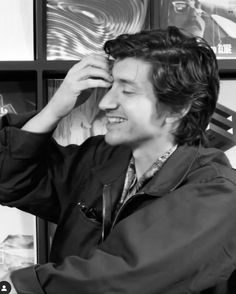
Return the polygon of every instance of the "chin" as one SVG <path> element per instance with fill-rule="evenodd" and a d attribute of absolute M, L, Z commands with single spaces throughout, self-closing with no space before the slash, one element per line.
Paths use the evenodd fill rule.
<path fill-rule="evenodd" d="M 125 145 L 125 141 L 120 138 L 114 134 L 110 134 L 109 131 L 105 136 L 105 142 L 110 145 L 112 146 L 121 145 Z"/>
<path fill-rule="evenodd" d="M 118 139 L 113 136 L 111 136 L 111 135 L 107 133 L 105 136 L 105 142 L 110 145 L 113 146 L 119 145 L 120 144 Z"/>

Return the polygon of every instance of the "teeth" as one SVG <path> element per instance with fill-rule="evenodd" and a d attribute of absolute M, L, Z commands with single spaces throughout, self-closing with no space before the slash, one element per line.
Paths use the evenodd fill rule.
<path fill-rule="evenodd" d="M 122 118 L 116 117 L 109 117 L 108 120 L 109 123 L 121 123 L 127 120 Z"/>

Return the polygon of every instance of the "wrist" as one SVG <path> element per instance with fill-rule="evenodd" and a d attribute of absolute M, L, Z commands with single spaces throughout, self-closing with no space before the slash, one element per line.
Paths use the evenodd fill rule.
<path fill-rule="evenodd" d="M 56 107 L 57 106 L 52 103 L 50 103 L 51 101 L 41 110 L 42 111 L 38 114 L 42 117 L 40 118 L 44 120 L 48 123 L 52 125 L 56 126 L 61 119 L 65 116 L 65 114 L 58 112 Z"/>
<path fill-rule="evenodd" d="M 35 116 L 28 121 L 22 128 L 22 130 L 23 130 L 36 133 L 46 133 L 52 131 L 57 125 L 61 118 L 55 114 L 50 107 L 45 107 L 45 108 Z"/>

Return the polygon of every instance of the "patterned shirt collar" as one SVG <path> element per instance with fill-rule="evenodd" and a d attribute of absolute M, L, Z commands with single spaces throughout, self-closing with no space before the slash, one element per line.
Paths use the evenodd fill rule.
<path fill-rule="evenodd" d="M 139 180 L 137 178 L 135 167 L 135 162 L 134 157 L 131 158 L 127 171 L 122 194 L 120 201 L 120 203 L 124 203 L 125 202 L 141 189 L 153 176 L 158 172 L 165 162 L 177 148 L 177 145 L 176 145 L 172 147 L 157 159 L 144 174 L 143 174 Z"/>

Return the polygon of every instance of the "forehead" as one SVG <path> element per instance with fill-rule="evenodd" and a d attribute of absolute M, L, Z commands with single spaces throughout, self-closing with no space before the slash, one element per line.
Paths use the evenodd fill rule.
<path fill-rule="evenodd" d="M 129 58 L 131 57 L 120 60 L 116 60 L 113 67 L 112 72 L 114 80 L 115 80 L 128 83 L 137 83 L 148 81 L 150 76 L 151 68 L 151 64 L 140 59 L 134 58 Z"/>

